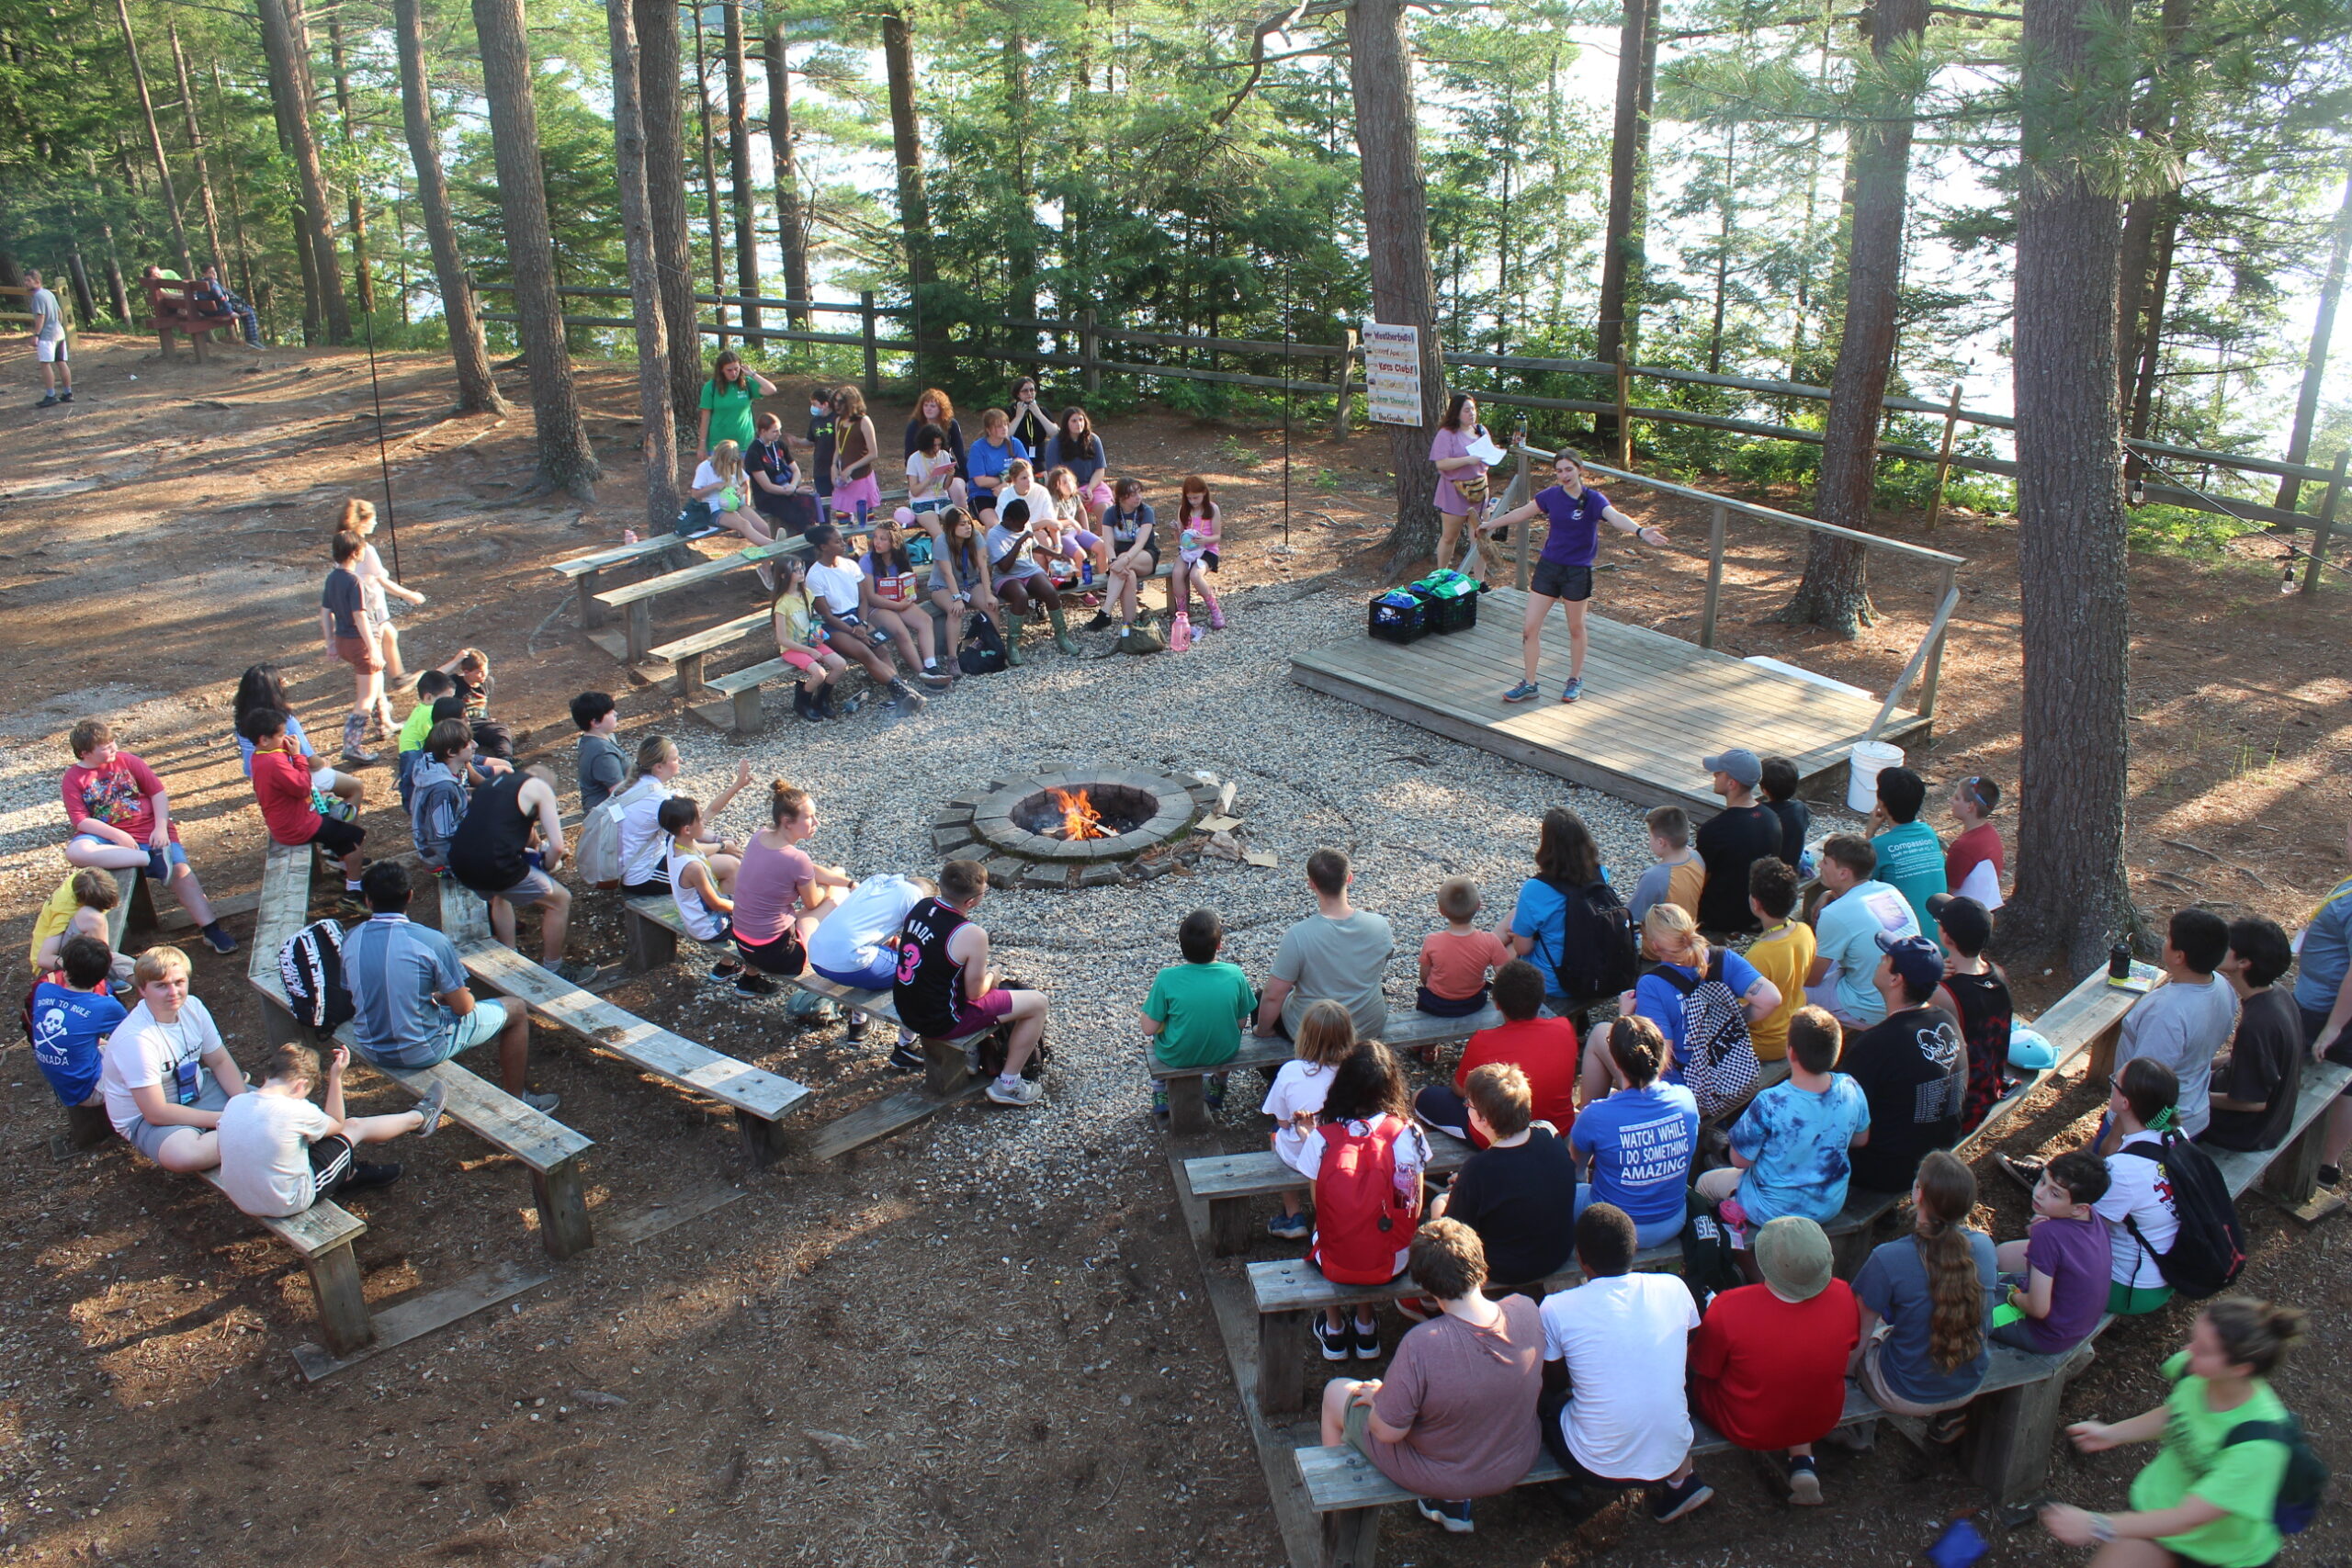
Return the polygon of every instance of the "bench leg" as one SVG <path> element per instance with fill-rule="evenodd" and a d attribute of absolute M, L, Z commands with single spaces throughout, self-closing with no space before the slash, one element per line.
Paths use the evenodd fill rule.
<path fill-rule="evenodd" d="M 2087 1345 L 2058 1373 L 1976 1400 L 1969 1408 L 1970 1469 L 1976 1481 L 2001 1505 L 2011 1506 L 2027 1500 L 2041 1490 L 2049 1473 L 2051 1450 L 2057 1438 L 2062 1397 L 2069 1375 L 2089 1362 Z"/>
<path fill-rule="evenodd" d="M 79 1105 L 65 1108 L 66 1130 L 62 1136 L 64 1145 L 67 1150 L 84 1150 L 98 1146 L 113 1135 L 113 1128 L 103 1105 Z"/>
<path fill-rule="evenodd" d="M 308 1269 L 317 1301 L 322 1336 L 329 1351 L 339 1357 L 348 1355 L 376 1339 L 376 1331 L 365 1300 L 361 1276 L 351 1247 L 347 1242 L 309 1259 Z"/>
<path fill-rule="evenodd" d="M 627 606 L 626 638 L 626 660 L 632 665 L 642 662 L 649 657 L 652 633 L 651 600 L 639 600 Z"/>
<path fill-rule="evenodd" d="M 576 1161 L 568 1161 L 548 1171 L 533 1175 L 533 1188 L 541 1223 L 543 1245 L 551 1257 L 561 1261 L 594 1246 L 593 1232 L 585 1203 L 583 1180 Z"/>
<path fill-rule="evenodd" d="M 1240 1198 L 1211 1199 L 1208 1204 L 1212 1255 L 1217 1257 L 1235 1256 L 1249 1250 L 1255 1241 L 1254 1212 L 1251 1201 Z"/>
<path fill-rule="evenodd" d="M 1336 1511 L 1323 1516 L 1323 1529 L 1327 1568 L 1374 1568 L 1376 1562 L 1381 1507 L 1365 1507 Z"/>
<path fill-rule="evenodd" d="M 704 671 L 705 656 L 700 654 L 688 654 L 679 659 L 674 665 L 674 687 L 677 696 L 683 701 L 690 701 L 699 696 L 704 687 Z"/>
<path fill-rule="evenodd" d="M 741 1144 L 754 1167 L 763 1168 L 772 1165 L 786 1152 L 786 1135 L 778 1122 L 763 1119 L 739 1109 L 735 1114 Z"/>
<path fill-rule="evenodd" d="M 966 1051 L 961 1045 L 946 1040 L 925 1037 L 921 1043 L 926 1059 L 925 1089 L 933 1098 L 948 1099 L 960 1096 L 970 1084 L 970 1072 Z"/>
<path fill-rule="evenodd" d="M 1301 1412 L 1305 1395 L 1305 1362 L 1307 1335 L 1307 1315 L 1295 1312 L 1261 1314 L 1258 1376 L 1261 1413 L 1270 1421 L 1289 1419 Z"/>
<path fill-rule="evenodd" d="M 2260 1182 L 2265 1191 L 2292 1212 L 2310 1202 L 2318 1190 L 2318 1174 L 2322 1153 L 2322 1142 L 2330 1113 L 2323 1111 L 2266 1168 Z"/>
<path fill-rule="evenodd" d="M 1857 1275 L 1871 1252 L 1877 1224 L 1873 1222 L 1862 1224 L 1832 1238 L 1833 1258 L 1833 1272 L 1837 1278 L 1850 1280 Z"/>
<path fill-rule="evenodd" d="M 592 570 L 581 575 L 576 583 L 580 624 L 582 629 L 596 629 L 604 624 L 605 617 L 605 608 L 594 596 L 600 590 L 601 570 Z"/>
<path fill-rule="evenodd" d="M 735 692 L 730 695 L 732 728 L 739 735 L 759 734 L 763 729 L 763 707 L 761 689 L 755 685 Z"/>
<path fill-rule="evenodd" d="M 1206 1134 L 1212 1128 L 1205 1100 L 1205 1075 L 1193 1074 L 1164 1080 L 1169 1105 L 1169 1130 L 1171 1134 L 1192 1136 Z"/>
<path fill-rule="evenodd" d="M 283 1006 L 267 995 L 258 995 L 264 1043 L 272 1047 L 284 1044 L 311 1044 L 309 1030 Z"/>
<path fill-rule="evenodd" d="M 152 932 L 160 931 L 161 928 L 153 893 L 154 882 L 142 874 L 133 872 L 132 886 L 129 900 L 130 920 L 139 922 L 140 929 Z"/>
<path fill-rule="evenodd" d="M 675 960 L 677 938 L 675 932 L 658 922 L 646 919 L 624 906 L 625 964 L 627 972 L 633 975 L 643 974 L 670 964 Z"/>

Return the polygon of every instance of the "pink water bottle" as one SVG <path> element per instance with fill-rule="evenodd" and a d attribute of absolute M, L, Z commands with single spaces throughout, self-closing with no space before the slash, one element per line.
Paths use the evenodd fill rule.
<path fill-rule="evenodd" d="M 1188 650 L 1192 640 L 1192 630 L 1188 611 L 1178 610 L 1170 624 L 1168 644 L 1170 650 L 1180 652 Z"/>

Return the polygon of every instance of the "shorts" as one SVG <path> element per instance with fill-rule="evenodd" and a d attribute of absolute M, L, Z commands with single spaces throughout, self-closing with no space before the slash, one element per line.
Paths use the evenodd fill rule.
<path fill-rule="evenodd" d="M 1487 987 L 1483 986 L 1471 997 L 1464 998 L 1443 998 L 1423 985 L 1418 988 L 1415 1008 L 1417 1011 L 1433 1017 L 1452 1019 L 1472 1016 L 1485 1010 L 1488 999 Z"/>
<path fill-rule="evenodd" d="M 35 1064 L 62 1106 L 74 1107 L 94 1103 L 98 1099 L 97 1090 L 101 1074 L 101 1063 L 96 1052 L 92 1052 L 85 1069 L 69 1065 L 55 1066 L 37 1059 Z"/>
<path fill-rule="evenodd" d="M 2327 1011 L 2302 1008 L 2298 1008 L 2302 1026 L 2304 1044 L 2308 1047 L 2315 1043 L 2325 1028 L 2328 1015 Z M 2347 1028 L 2329 1048 L 2325 1059 L 2334 1064 L 2352 1066 L 2352 1028 Z M 2348 1082 L 2342 1098 L 2352 1100 L 2352 1082 Z"/>
<path fill-rule="evenodd" d="M 816 671 L 820 662 L 813 654 L 803 651 L 787 651 L 779 656 L 789 665 L 805 672 Z"/>
<path fill-rule="evenodd" d="M 734 946 L 746 963 L 766 974 L 793 977 L 799 976 L 807 969 L 806 950 L 796 928 L 788 923 L 783 932 L 770 942 L 755 943 L 746 941 L 739 931 L 733 934 Z"/>
<path fill-rule="evenodd" d="M 199 1133 L 206 1131 L 179 1124 L 154 1124 L 135 1114 L 127 1124 L 119 1124 L 115 1130 L 150 1161 L 160 1163 L 160 1149 L 172 1135 L 184 1132 Z M 229 1097 L 207 1069 L 200 1069 L 202 1080 L 198 1098 L 191 1108 L 217 1112 L 226 1108 Z"/>
<path fill-rule="evenodd" d="M 2111 1281 L 2108 1307 L 2109 1314 L 2117 1315 L 2137 1315 L 2154 1312 L 2169 1302 L 2173 1294 L 2173 1287 L 2168 1284 L 2153 1287 L 2135 1287 L 2122 1281 Z"/>
<path fill-rule="evenodd" d="M 353 1174 L 356 1168 L 356 1150 L 349 1139 L 340 1134 L 331 1134 L 312 1142 L 308 1150 L 313 1182 L 313 1203 L 325 1200 Z"/>
<path fill-rule="evenodd" d="M 731 914 L 716 912 L 712 917 L 716 921 L 717 929 L 713 935 L 707 937 L 696 936 L 688 933 L 693 940 L 707 947 L 716 947 L 729 944 L 732 934 Z"/>
<path fill-rule="evenodd" d="M 184 846 L 173 840 L 161 850 L 147 845 L 148 862 L 142 874 L 153 881 L 168 882 L 174 874 L 174 868 L 187 868 L 189 863 Z"/>
<path fill-rule="evenodd" d="M 308 842 L 321 847 L 338 859 L 359 851 L 366 838 L 366 830 L 352 822 L 322 815 L 320 822 Z"/>
<path fill-rule="evenodd" d="M 959 998 L 956 1009 L 950 1039 L 961 1039 L 985 1032 L 1002 1021 L 1010 1015 L 1012 1006 L 1012 994 L 1009 989 L 999 987 L 986 992 L 977 1000 Z"/>
<path fill-rule="evenodd" d="M 67 364 L 69 359 L 69 341 L 62 337 L 56 340 L 35 340 L 36 362 L 45 364 Z"/>
<path fill-rule="evenodd" d="M 1351 1398 L 1347 1407 L 1344 1421 L 1344 1443 L 1377 1464 L 1375 1443 L 1369 1431 L 1372 1405 L 1369 1400 L 1359 1401 Z"/>
<path fill-rule="evenodd" d="M 336 656 L 361 672 L 375 672 L 384 668 L 379 646 L 373 638 L 367 637 L 338 637 L 334 640 L 334 649 Z"/>
<path fill-rule="evenodd" d="M 533 867 L 514 885 L 490 896 L 502 899 L 517 908 L 528 907 L 553 894 L 557 886 L 553 878 L 543 870 Z"/>
<path fill-rule="evenodd" d="M 1069 536 L 1078 546 L 1086 550 L 1091 551 L 1098 547 L 1102 542 L 1101 536 L 1082 529 L 1072 531 Z"/>
<path fill-rule="evenodd" d="M 1864 1393 L 1889 1414 L 1916 1417 L 1925 1417 L 1966 1405 L 1975 1396 L 1976 1388 L 1959 1397 L 1927 1404 L 1909 1400 L 1893 1392 L 1885 1381 L 1882 1362 L 1887 1330 L 1884 1325 L 1865 1348 L 1856 1381 Z"/>
<path fill-rule="evenodd" d="M 914 514 L 919 515 L 944 511 L 950 503 L 946 499 L 929 499 L 910 502 L 910 509 Z"/>
<path fill-rule="evenodd" d="M 428 1046 L 409 1048 L 399 1060 L 379 1055 L 362 1045 L 355 1053 L 373 1065 L 413 1070 L 432 1066 L 495 1038 L 508 1022 L 507 1002 L 495 998 L 477 1001 L 471 1010 L 462 1016 L 446 1015 L 445 1030 L 436 1042 Z"/>
<path fill-rule="evenodd" d="M 897 955 L 886 948 L 866 969 L 854 971 L 836 970 L 810 964 L 809 968 L 812 973 L 832 983 L 854 989 L 888 990 L 892 988 L 896 978 Z"/>
<path fill-rule="evenodd" d="M 673 891 L 665 868 L 657 865 L 650 876 L 641 881 L 624 884 L 621 890 L 628 897 L 657 898 L 670 895 Z"/>
<path fill-rule="evenodd" d="M 1546 558 L 1539 558 L 1532 574 L 1529 591 L 1534 595 L 1579 603 L 1589 601 L 1592 595 L 1592 568 L 1589 565 L 1570 566 Z"/>

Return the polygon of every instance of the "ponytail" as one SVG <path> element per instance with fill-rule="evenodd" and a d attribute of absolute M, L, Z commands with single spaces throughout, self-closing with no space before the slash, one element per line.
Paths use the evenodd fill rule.
<path fill-rule="evenodd" d="M 376 520 L 376 511 L 371 502 L 356 496 L 346 499 L 335 530 L 363 536 Z"/>
<path fill-rule="evenodd" d="M 2266 1377 L 2274 1371 L 2286 1352 L 2303 1337 L 2306 1314 L 2299 1309 L 2241 1296 L 2227 1296 L 2210 1303 L 2204 1312 L 2231 1362 L 2249 1366 L 2256 1376 Z"/>
<path fill-rule="evenodd" d="M 1980 1278 L 1966 1224 L 1978 1198 L 1975 1179 L 1969 1167 L 1946 1151 L 1933 1151 L 1922 1162 L 1918 1175 L 1918 1207 L 1915 1242 L 1928 1280 L 1931 1307 L 1929 1353 L 1936 1365 L 1947 1373 L 1977 1358 L 1984 1347 L 1984 1295 L 1987 1282 Z"/>
<path fill-rule="evenodd" d="M 625 791 L 650 774 L 652 770 L 675 755 L 675 749 L 665 737 L 656 734 L 647 736 L 639 744 L 632 769 L 621 786 Z"/>

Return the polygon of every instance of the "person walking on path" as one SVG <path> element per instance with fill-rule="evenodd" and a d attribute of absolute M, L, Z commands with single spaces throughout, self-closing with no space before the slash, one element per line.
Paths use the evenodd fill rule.
<path fill-rule="evenodd" d="M 1600 522 L 1660 548 L 1668 543 L 1664 532 L 1654 525 L 1638 524 L 1614 508 L 1601 492 L 1586 485 L 1582 463 L 1572 452 L 1563 451 L 1553 459 L 1555 482 L 1521 507 L 1478 524 L 1478 533 L 1488 533 L 1544 516 L 1548 525 L 1546 540 L 1532 574 L 1522 629 L 1523 680 L 1504 694 L 1505 703 L 1523 703 L 1538 695 L 1537 672 L 1544 624 L 1555 602 L 1564 604 L 1570 634 L 1570 672 L 1561 693 L 1561 702 L 1575 702 L 1580 695 L 1589 639 L 1586 622 Z"/>
<path fill-rule="evenodd" d="M 35 355 L 40 367 L 44 383 L 44 397 L 36 407 L 46 408 L 74 401 L 69 358 L 69 346 L 58 297 L 45 287 L 39 268 L 27 268 L 24 274 L 28 289 L 28 309 L 32 317 Z"/>

